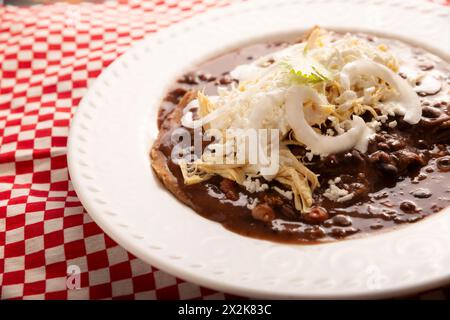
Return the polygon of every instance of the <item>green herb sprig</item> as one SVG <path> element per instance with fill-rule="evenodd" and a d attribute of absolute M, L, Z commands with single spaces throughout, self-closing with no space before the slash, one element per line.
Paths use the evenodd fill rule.
<path fill-rule="evenodd" d="M 300 70 L 295 70 L 291 65 L 290 68 L 290 74 L 293 75 L 293 80 L 301 84 L 316 84 L 321 82 L 328 81 L 329 79 L 321 73 L 313 66 L 312 67 L 313 72 L 308 73 L 304 73 Z"/>

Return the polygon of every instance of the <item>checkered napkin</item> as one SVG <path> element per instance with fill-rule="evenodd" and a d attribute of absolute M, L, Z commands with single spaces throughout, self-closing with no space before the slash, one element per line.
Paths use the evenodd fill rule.
<path fill-rule="evenodd" d="M 21 8 L 9 6 L 0 7 L 0 299 L 160 299 L 225 298 L 229 296 L 178 279 L 146 264 L 127 252 L 108 237 L 92 220 L 83 208 L 71 184 L 67 169 L 66 146 L 70 121 L 83 94 L 102 70 L 134 43 L 146 35 L 212 7 L 224 6 L 235 0 L 196 0 L 178 1 L 163 0 L 159 1 L 128 1 L 73 5 L 60 4 Z M 433 297 L 444 296 L 444 289 L 426 295 Z"/>

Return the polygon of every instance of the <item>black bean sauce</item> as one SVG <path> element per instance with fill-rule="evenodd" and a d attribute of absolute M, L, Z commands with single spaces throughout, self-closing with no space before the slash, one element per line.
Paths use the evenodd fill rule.
<path fill-rule="evenodd" d="M 413 126 L 403 121 L 401 117 L 391 117 L 383 124 L 374 139 L 370 141 L 368 150 L 364 155 L 355 150 L 329 156 L 323 159 L 314 157 L 307 166 L 318 175 L 321 186 L 314 193 L 314 205 L 310 214 L 302 216 L 294 208 L 293 201 L 282 196 L 273 187 L 284 188 L 276 182 L 269 182 L 270 188 L 264 192 L 250 193 L 244 188 L 229 180 L 216 176 L 204 182 L 188 186 L 184 185 L 180 169 L 170 161 L 171 142 L 167 141 L 160 149 L 166 155 L 168 167 L 177 179 L 180 187 L 193 202 L 198 213 L 207 218 L 219 222 L 229 229 L 242 235 L 282 242 L 299 243 L 314 243 L 320 241 L 344 238 L 356 234 L 362 234 L 418 221 L 429 215 L 438 212 L 450 204 L 450 104 L 448 91 L 434 94 L 420 94 L 423 107 L 423 117 L 419 124 Z M 206 94 L 217 94 L 217 86 L 228 86 L 234 81 L 228 74 L 234 67 L 285 47 L 287 42 L 256 44 L 228 53 L 199 65 L 193 71 L 181 76 L 169 91 L 160 109 L 158 124 L 162 124 L 187 91 L 203 88 Z M 417 66 L 423 71 L 430 72 L 437 70 L 444 71 L 448 80 L 449 66 L 443 62 L 430 61 L 422 50 L 414 49 Z M 337 178 L 337 187 L 347 190 L 354 195 L 351 199 L 341 203 L 330 200 L 323 195 L 329 181 Z M 261 205 L 252 210 L 246 206 L 257 198 Z M 292 153 L 304 153 L 301 147 L 292 148 Z M 396 41 L 382 39 L 384 43 L 395 45 Z M 395 127 L 388 125 L 394 120 L 398 123 Z M 400 72 L 401 77 L 409 76 Z M 365 35 L 374 41 L 374 37 Z"/>

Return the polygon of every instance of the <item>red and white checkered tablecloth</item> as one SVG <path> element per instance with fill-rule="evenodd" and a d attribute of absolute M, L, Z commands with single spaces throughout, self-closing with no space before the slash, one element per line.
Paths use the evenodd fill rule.
<path fill-rule="evenodd" d="M 73 5 L 63 3 L 22 8 L 0 5 L 0 299 L 205 299 L 210 298 L 223 299 L 231 296 L 191 284 L 151 267 L 124 250 L 108 237 L 92 220 L 83 208 L 71 184 L 67 169 L 66 146 L 70 121 L 82 96 L 101 71 L 133 44 L 148 34 L 213 7 L 225 6 L 234 0 L 173 0 L 131 1 L 88 3 Z M 67 288 L 68 266 L 77 266 L 81 272 L 79 289 Z M 450 297 L 450 288 L 425 294 L 420 297 Z M 436 0 L 448 5 L 450 1 Z"/>

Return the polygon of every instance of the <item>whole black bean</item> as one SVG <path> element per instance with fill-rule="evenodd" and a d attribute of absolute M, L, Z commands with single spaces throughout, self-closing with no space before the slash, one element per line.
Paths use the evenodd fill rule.
<path fill-rule="evenodd" d="M 398 169 L 395 165 L 387 163 L 380 163 L 379 166 L 380 170 L 384 173 L 390 175 L 398 176 Z"/>
<path fill-rule="evenodd" d="M 436 161 L 436 164 L 438 169 L 443 172 L 447 172 L 450 171 L 450 156 L 445 156 L 440 158 L 439 157 Z"/>
<path fill-rule="evenodd" d="M 321 227 L 317 226 L 312 226 L 314 227 L 309 227 L 304 230 L 306 236 L 310 239 L 316 239 L 323 238 L 326 234 L 324 230 Z"/>
<path fill-rule="evenodd" d="M 344 227 L 333 227 L 330 232 L 331 236 L 335 237 L 336 238 L 340 238 L 345 237 L 358 232 L 359 230 L 359 229 L 352 227 L 342 228 Z"/>
<path fill-rule="evenodd" d="M 429 149 L 429 143 L 426 141 L 422 139 L 419 139 L 417 142 L 416 146 L 420 149 L 423 150 Z"/>
<path fill-rule="evenodd" d="M 390 149 L 388 144 L 384 142 L 381 142 L 377 144 L 377 147 L 382 150 L 389 151 Z"/>
<path fill-rule="evenodd" d="M 184 74 L 182 78 L 177 81 L 179 83 L 183 83 L 191 85 L 195 85 L 199 83 L 198 80 L 197 76 L 195 73 L 189 72 L 191 73 Z"/>
<path fill-rule="evenodd" d="M 221 85 L 226 85 L 230 84 L 233 80 L 230 75 L 226 75 L 224 76 L 218 80 L 218 83 Z"/>
<path fill-rule="evenodd" d="M 352 223 L 352 221 L 350 217 L 343 215 L 340 214 L 335 216 L 332 219 L 334 225 L 343 227 L 350 226 Z"/>
<path fill-rule="evenodd" d="M 424 188 L 420 188 L 411 192 L 412 195 L 417 198 L 421 198 L 422 199 L 431 197 L 432 194 L 429 189 Z"/>
<path fill-rule="evenodd" d="M 433 167 L 429 166 L 425 168 L 425 171 L 428 173 L 433 173 L 434 171 Z"/>
<path fill-rule="evenodd" d="M 370 228 L 374 230 L 378 230 L 382 228 L 383 228 L 383 224 L 379 223 L 375 223 L 371 225 L 370 224 Z"/>
<path fill-rule="evenodd" d="M 403 212 L 407 213 L 411 213 L 416 211 L 416 204 L 414 202 L 410 201 L 405 201 L 400 204 L 400 208 Z"/>
<path fill-rule="evenodd" d="M 427 118 L 432 118 L 432 119 L 440 117 L 442 113 L 440 110 L 434 107 L 427 106 L 422 109 L 422 115 Z"/>
<path fill-rule="evenodd" d="M 199 78 L 201 81 L 208 82 L 216 80 L 216 77 L 212 76 L 211 74 L 207 74 L 201 73 L 199 76 Z"/>

